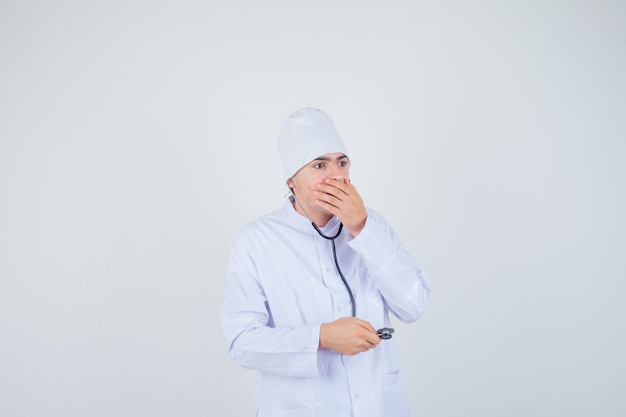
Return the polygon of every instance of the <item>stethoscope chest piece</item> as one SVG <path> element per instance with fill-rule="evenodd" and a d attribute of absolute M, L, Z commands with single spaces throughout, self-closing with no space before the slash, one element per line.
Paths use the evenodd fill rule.
<path fill-rule="evenodd" d="M 382 339 L 385 340 L 392 338 L 392 334 L 394 333 L 394 329 L 385 327 L 386 328 L 382 328 L 377 331 L 378 336 Z"/>

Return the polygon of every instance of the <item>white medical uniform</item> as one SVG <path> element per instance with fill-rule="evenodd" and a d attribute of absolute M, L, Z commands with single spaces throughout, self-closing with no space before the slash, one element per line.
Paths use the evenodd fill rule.
<path fill-rule="evenodd" d="M 298 214 L 288 199 L 283 207 L 243 227 L 232 239 L 224 301 L 220 316 L 231 357 L 241 366 L 259 371 L 257 417 L 406 417 L 410 415 L 407 399 L 401 376 L 394 339 L 384 340 L 374 349 L 352 356 L 342 355 L 328 349 L 318 350 L 320 324 L 351 316 L 351 305 L 348 293 L 335 267 L 331 242 L 318 235 L 307 218 Z M 365 228 L 354 238 L 345 228 L 336 240 L 336 249 L 340 267 L 352 290 L 356 301 L 356 316 L 371 323 L 377 329 L 390 325 L 389 312 L 405 323 L 417 320 L 426 310 L 430 293 L 430 283 L 418 264 L 412 259 L 382 216 L 368 208 Z M 322 230 L 327 236 L 335 236 L 340 221 L 334 216 Z"/>

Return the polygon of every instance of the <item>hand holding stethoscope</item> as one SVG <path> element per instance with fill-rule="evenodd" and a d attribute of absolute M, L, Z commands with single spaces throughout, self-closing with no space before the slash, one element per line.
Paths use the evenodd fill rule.
<path fill-rule="evenodd" d="M 376 331 L 369 322 L 355 317 L 343 317 L 332 322 L 321 324 L 320 329 L 319 349 L 330 349 L 338 353 L 346 355 L 353 355 L 365 352 L 376 347 L 383 340 L 391 338 L 394 329 L 386 328 Z"/>

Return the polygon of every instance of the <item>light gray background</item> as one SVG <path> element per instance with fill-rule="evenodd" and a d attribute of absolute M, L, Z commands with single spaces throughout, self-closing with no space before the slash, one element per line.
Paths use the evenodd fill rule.
<path fill-rule="evenodd" d="M 626 412 L 625 239 L 626 5 L 623 1 L 314 1 L 100 1 L 3 1 L 0 7 L 0 416 L 252 416 L 254 412 L 254 375 L 229 360 L 218 319 L 229 238 L 241 225 L 281 205 L 284 193 L 275 141 L 286 115 L 303 106 L 321 107 L 332 116 L 353 158 L 352 178 L 367 203 L 385 215 L 413 254 L 431 274 L 434 292 L 430 309 L 419 323 L 395 326 L 415 416 L 623 416 Z"/>

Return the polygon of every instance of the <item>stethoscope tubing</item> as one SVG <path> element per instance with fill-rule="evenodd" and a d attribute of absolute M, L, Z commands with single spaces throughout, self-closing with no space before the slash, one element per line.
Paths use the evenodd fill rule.
<path fill-rule="evenodd" d="M 343 223 L 341 223 L 337 232 L 334 236 L 328 236 L 323 233 L 316 224 L 312 221 L 311 223 L 313 227 L 318 233 L 322 237 L 325 239 L 330 240 L 332 244 L 333 256 L 337 272 L 338 272 L 346 288 L 350 298 L 352 310 L 352 317 L 356 317 L 356 305 L 353 293 L 339 265 L 336 250 L 335 239 L 340 235 L 343 228 Z"/>
<path fill-rule="evenodd" d="M 343 223 L 340 222 L 338 230 L 334 236 L 326 236 L 308 215 L 296 197 L 292 189 L 290 188 L 291 194 L 304 213 L 320 236 L 327 240 L 331 240 L 332 246 L 333 256 L 337 272 L 338 272 L 342 280 L 349 295 L 352 309 L 352 317 L 356 317 L 356 302 L 352 291 L 340 267 L 338 260 L 336 249 L 335 240 L 341 233 L 343 229 Z M 394 332 L 393 328 L 384 327 L 376 332 L 380 338 L 384 340 L 390 339 Z"/>

